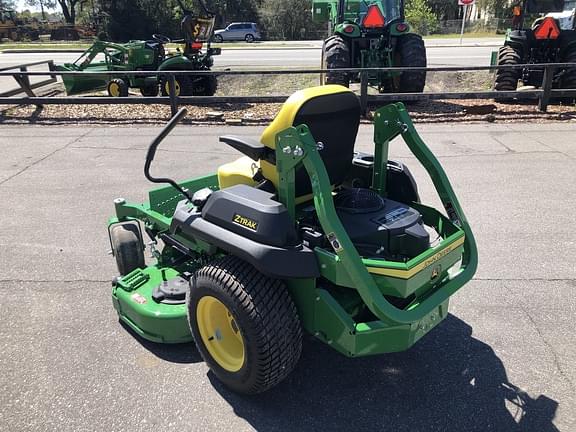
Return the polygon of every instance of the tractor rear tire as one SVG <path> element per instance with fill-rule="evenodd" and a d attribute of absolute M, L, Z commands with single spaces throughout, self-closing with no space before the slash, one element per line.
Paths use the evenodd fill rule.
<path fill-rule="evenodd" d="M 123 276 L 138 268 L 145 268 L 145 263 L 143 247 L 138 228 L 134 223 L 115 224 L 110 230 L 110 234 L 112 250 L 115 257 L 119 274 Z"/>
<path fill-rule="evenodd" d="M 498 69 L 495 75 L 494 90 L 499 91 L 517 91 L 518 82 L 521 76 L 522 71 L 519 69 Z M 497 65 L 514 65 L 521 64 L 521 53 L 517 50 L 510 46 L 504 46 L 499 48 L 498 55 Z"/>
<path fill-rule="evenodd" d="M 198 79 L 194 84 L 194 95 L 201 96 L 213 96 L 216 92 L 218 83 L 216 76 L 212 75 L 207 75 Z"/>
<path fill-rule="evenodd" d="M 561 83 L 561 88 L 566 89 L 576 89 L 576 68 L 567 68 L 564 72 Z M 566 52 L 565 52 L 561 61 L 564 63 L 576 63 L 576 44 L 571 45 Z"/>
<path fill-rule="evenodd" d="M 192 333 L 202 357 L 219 380 L 233 391 L 246 394 L 261 393 L 275 386 L 289 375 L 295 367 L 300 357 L 302 348 L 302 330 L 296 307 L 283 281 L 269 278 L 244 261 L 234 256 L 227 256 L 198 270 L 188 296 L 188 317 Z"/>
<path fill-rule="evenodd" d="M 114 78 L 109 81 L 107 85 L 107 91 L 109 96 L 114 97 L 127 97 L 129 90 L 128 84 L 123 79 L 119 78 Z"/>
<path fill-rule="evenodd" d="M 351 68 L 351 58 L 350 49 L 343 38 L 337 35 L 335 35 L 325 40 L 325 59 L 324 63 L 327 69 L 332 69 Z M 339 84 L 349 88 L 350 78 L 349 73 L 343 72 L 332 71 L 326 73 L 325 84 Z"/>
<path fill-rule="evenodd" d="M 398 52 L 400 60 L 401 67 L 427 67 L 427 59 L 425 46 L 421 36 L 413 33 L 409 33 L 400 37 L 398 41 Z M 399 81 L 398 92 L 403 93 L 421 93 L 424 89 L 426 81 L 426 71 L 410 71 L 408 72 L 402 72 Z"/>
<path fill-rule="evenodd" d="M 194 87 L 193 82 L 190 76 L 182 75 L 175 75 L 176 91 L 176 96 L 190 96 L 194 95 Z M 161 79 L 161 92 L 162 96 L 169 96 L 169 82 L 168 76 L 163 76 Z"/>
<path fill-rule="evenodd" d="M 158 96 L 159 91 L 157 83 L 156 85 L 151 85 L 140 87 L 140 93 L 145 97 L 153 97 Z"/>

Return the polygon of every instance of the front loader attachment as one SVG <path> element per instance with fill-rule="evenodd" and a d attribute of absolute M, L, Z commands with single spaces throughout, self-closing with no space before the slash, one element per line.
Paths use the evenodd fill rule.
<path fill-rule="evenodd" d="M 105 89 L 108 79 L 107 75 L 83 75 L 79 73 L 74 75 L 62 75 L 62 78 L 67 96 L 70 96 L 88 92 L 101 90 Z M 75 64 L 68 63 L 61 65 L 57 65 L 55 70 L 65 72 L 82 72 Z M 84 70 L 92 72 L 101 70 L 106 71 L 105 66 L 100 68 L 90 68 Z"/>
<path fill-rule="evenodd" d="M 80 72 L 103 72 L 126 69 L 126 60 L 128 52 L 127 48 L 121 44 L 102 41 L 96 41 L 74 62 L 56 66 L 57 71 L 70 72 L 78 72 L 77 74 L 65 75 L 62 76 L 67 95 L 72 95 L 105 89 L 107 84 L 112 77 L 106 74 L 99 75 L 91 74 L 83 74 Z"/>

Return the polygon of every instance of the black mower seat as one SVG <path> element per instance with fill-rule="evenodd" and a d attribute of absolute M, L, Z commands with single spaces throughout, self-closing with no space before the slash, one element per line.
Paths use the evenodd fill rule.
<path fill-rule="evenodd" d="M 220 189 L 240 183 L 254 185 L 254 163 L 261 168 L 263 176 L 278 187 L 278 173 L 272 155 L 275 148 L 277 134 L 290 127 L 307 124 L 315 140 L 323 143 L 323 148 L 320 152 L 332 184 L 338 184 L 342 182 L 350 170 L 354 153 L 354 146 L 359 125 L 361 111 L 358 97 L 346 87 L 335 85 L 327 85 L 307 89 L 296 92 L 286 101 L 273 121 L 265 130 L 260 139 L 260 143 L 241 137 L 228 136 L 220 138 L 252 159 L 259 159 L 258 162 L 251 161 L 246 157 L 220 167 L 218 171 Z M 302 166 L 296 173 L 296 197 L 311 194 L 311 186 L 309 178 Z"/>

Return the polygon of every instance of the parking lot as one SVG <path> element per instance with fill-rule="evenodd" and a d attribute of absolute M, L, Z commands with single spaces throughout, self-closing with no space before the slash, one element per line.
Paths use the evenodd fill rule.
<path fill-rule="evenodd" d="M 161 346 L 140 340 L 119 323 L 110 301 L 110 281 L 115 274 L 114 259 L 108 255 L 107 218 L 112 215 L 114 197 L 141 202 L 152 187 L 143 176 L 145 149 L 159 127 L 59 126 L 0 126 L 0 369 L 0 430 L 118 431 L 122 430 L 199 431 L 321 431 L 576 431 L 576 297 L 576 128 L 574 122 L 538 124 L 442 124 L 417 126 L 424 138 L 442 162 L 477 237 L 480 263 L 476 277 L 453 298 L 450 317 L 407 352 L 350 360 L 309 338 L 297 370 L 282 384 L 266 394 L 253 397 L 237 396 L 221 386 L 203 363 L 193 345 Z M 260 135 L 261 127 L 234 128 L 180 126 L 164 144 L 153 171 L 181 179 L 209 173 L 239 154 L 217 141 L 218 134 Z M 425 201 L 435 202 L 430 185 L 405 148 L 393 143 L 392 154 L 409 165 L 418 180 Z M 362 125 L 356 148 L 370 150 L 372 126 Z"/>

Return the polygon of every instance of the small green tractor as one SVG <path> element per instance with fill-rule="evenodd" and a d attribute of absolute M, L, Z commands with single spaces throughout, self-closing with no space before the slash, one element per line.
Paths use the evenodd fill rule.
<path fill-rule="evenodd" d="M 507 33 L 505 43 L 499 50 L 493 62 L 498 65 L 511 65 L 553 63 L 576 63 L 576 25 L 574 17 L 576 2 L 565 2 L 561 0 L 546 1 L 536 0 L 524 0 L 522 6 L 517 6 L 519 14 L 516 26 Z M 528 66 L 520 69 L 500 69 L 495 73 L 494 89 L 498 91 L 516 91 L 519 80 L 526 86 L 541 87 L 544 70 Z M 576 88 L 576 67 L 568 67 L 556 70 L 553 79 L 553 87 L 557 88 L 572 89 Z M 547 15 L 537 18 L 529 27 L 525 27 L 525 16 L 531 14 L 541 14 L 548 13 Z"/>
<path fill-rule="evenodd" d="M 243 157 L 220 166 L 216 173 L 179 182 L 151 175 L 150 169 L 158 146 L 185 113 L 182 109 L 149 146 L 143 173 L 151 182 L 168 184 L 150 191 L 148 202 L 141 204 L 115 199 L 115 216 L 108 221 L 108 232 L 119 275 L 113 279 L 112 301 L 121 321 L 141 338 L 160 343 L 194 342 L 212 371 L 227 386 L 240 393 L 260 393 L 280 383 L 295 367 L 301 354 L 303 331 L 350 358 L 406 350 L 447 317 L 449 298 L 473 277 L 478 263 L 474 237 L 449 181 L 437 159 L 419 137 L 402 103 L 381 107 L 375 114 L 373 155 L 353 151 L 362 114 L 359 99 L 351 90 L 339 85 L 323 85 L 293 93 L 258 140 L 239 136 L 222 136 L 219 140 L 242 153 Z M 389 144 L 400 136 L 431 177 L 445 211 L 440 211 L 421 203 L 415 179 L 404 164 L 388 159 Z M 153 262 L 145 265 L 143 233 L 148 236 Z"/>
<path fill-rule="evenodd" d="M 213 56 L 221 54 L 221 49 L 209 47 L 213 31 L 215 15 L 206 9 L 204 3 L 200 0 L 204 12 L 198 17 L 179 2 L 184 14 L 181 24 L 184 39 L 172 40 L 165 35 L 154 34 L 151 41 L 133 41 L 123 44 L 101 41 L 97 41 L 80 56 L 75 62 L 62 65 L 56 68 L 61 71 L 86 72 L 127 71 L 125 75 L 62 75 L 67 94 L 71 95 L 106 88 L 111 97 L 128 97 L 129 88 L 138 88 L 143 96 L 157 96 L 159 91 L 165 96 L 169 94 L 170 84 L 168 76 L 155 73 L 161 71 L 209 71 L 213 64 Z M 174 93 L 178 96 L 212 96 L 218 87 L 216 77 L 212 75 L 180 75 L 175 75 Z M 166 53 L 165 45 L 172 42 L 185 44 L 182 52 L 179 48 L 176 54 L 170 55 Z M 130 71 L 150 71 L 150 75 L 132 75 Z M 207 42 L 207 50 L 202 49 L 205 42 Z"/>
<path fill-rule="evenodd" d="M 334 69 L 351 68 L 408 67 L 426 67 L 427 63 L 426 50 L 421 36 L 412 32 L 409 24 L 404 20 L 404 0 L 313 0 L 313 18 L 318 22 L 327 22 L 332 35 L 324 41 L 322 52 L 322 69 L 333 69 L 322 77 L 325 84 L 340 84 L 346 86 L 351 82 L 359 82 L 360 78 L 359 73 L 339 72 Z M 377 87 L 380 92 L 418 93 L 423 91 L 426 79 L 426 71 L 407 71 L 403 72 L 371 72 L 368 76 L 369 84 Z"/>

